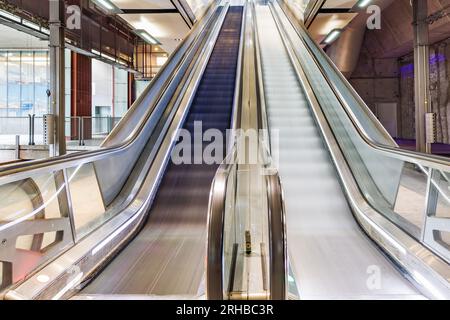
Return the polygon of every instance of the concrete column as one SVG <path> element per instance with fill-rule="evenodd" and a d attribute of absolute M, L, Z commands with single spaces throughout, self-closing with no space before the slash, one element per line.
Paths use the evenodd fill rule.
<path fill-rule="evenodd" d="M 429 33 L 428 24 L 426 21 L 428 14 L 427 1 L 421 0 L 413 0 L 414 52 L 415 82 L 415 94 L 416 140 L 416 147 L 418 152 L 431 153 L 431 144 L 427 143 L 426 134 L 426 113 L 431 112 L 431 103 L 429 87 Z"/>
<path fill-rule="evenodd" d="M 65 8 L 63 0 L 49 0 L 49 8 L 50 46 L 50 90 L 51 94 L 50 99 L 51 103 L 50 112 L 54 117 L 55 121 L 54 144 L 50 146 L 50 157 L 66 154 L 65 127 L 65 57 L 64 53 L 65 43 Z"/>

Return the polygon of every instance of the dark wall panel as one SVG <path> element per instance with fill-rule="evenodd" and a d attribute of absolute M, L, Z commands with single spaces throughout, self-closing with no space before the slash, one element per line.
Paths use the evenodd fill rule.
<path fill-rule="evenodd" d="M 71 81 L 72 85 L 71 92 L 71 117 L 92 117 L 92 62 L 91 58 L 74 52 L 72 52 L 72 62 Z M 92 132 L 91 119 L 84 119 L 84 135 L 85 139 L 90 139 Z M 72 118 L 72 139 L 78 139 L 79 125 L 78 127 L 79 118 Z"/>

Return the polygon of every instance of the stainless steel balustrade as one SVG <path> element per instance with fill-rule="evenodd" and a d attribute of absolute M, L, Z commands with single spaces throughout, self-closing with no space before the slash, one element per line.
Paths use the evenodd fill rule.
<path fill-rule="evenodd" d="M 272 164 L 268 146 L 268 137 L 264 135 L 258 140 L 258 163 L 249 164 L 244 155 L 249 146 L 243 141 L 244 137 L 235 134 L 231 142 L 231 150 L 227 157 L 219 168 L 213 181 L 210 196 L 208 219 L 207 261 L 206 276 L 206 290 L 207 298 L 216 300 L 255 299 L 267 299 L 282 300 L 287 299 L 287 258 L 285 222 L 283 195 L 280 179 Z M 235 95 L 233 129 L 243 128 L 242 114 L 257 111 L 257 126 L 253 130 L 266 130 L 267 126 L 262 113 L 264 109 L 260 107 L 260 103 L 258 73 L 256 60 L 254 11 L 250 9 L 249 2 L 246 2 L 244 13 L 244 26 L 242 30 L 238 78 Z M 259 256 L 260 262 L 259 267 L 245 269 L 243 265 L 250 264 L 251 255 L 246 254 L 246 245 L 249 245 L 246 238 L 246 230 L 252 238 L 252 248 L 259 239 L 260 248 L 252 249 L 252 253 Z M 252 210 L 259 210 L 258 223 L 253 222 L 249 216 Z M 251 202 L 251 197 L 258 196 L 258 206 Z M 256 179 L 249 179 L 249 175 L 257 175 Z M 260 278 L 261 283 L 251 283 Z M 246 272 L 251 274 L 248 280 Z M 246 195 L 241 195 L 243 188 Z"/>
<path fill-rule="evenodd" d="M 303 42 L 309 56 L 313 58 L 314 66 L 318 67 L 327 85 L 331 87 L 333 93 L 337 98 L 336 102 L 341 105 L 357 132 L 366 145 L 370 147 L 370 156 L 375 156 L 383 161 L 395 161 L 400 163 L 404 169 L 408 164 L 426 177 L 428 186 L 425 196 L 427 200 L 427 205 L 423 213 L 424 224 L 420 229 L 420 233 L 415 232 L 405 225 L 399 225 L 419 240 L 425 242 L 433 249 L 441 253 L 441 257 L 450 262 L 450 250 L 443 250 L 442 236 L 432 236 L 431 233 L 450 232 L 450 199 L 448 195 L 448 180 L 444 179 L 443 173 L 450 171 L 450 162 L 448 158 L 432 155 L 426 155 L 397 148 L 393 141 L 371 111 L 328 57 L 314 42 L 300 24 L 292 24 Z M 438 197 L 440 201 L 440 214 L 432 208 L 437 206 Z M 428 220 L 432 220 L 433 227 L 427 228 Z M 379 209 L 372 201 L 368 199 L 375 208 Z M 368 192 L 361 186 L 362 182 L 359 182 L 363 192 Z M 367 129 L 368 125 L 374 127 L 370 130 Z M 392 179 L 384 174 L 383 178 Z M 447 188 L 441 184 L 447 182 Z M 367 115 L 368 121 L 363 121 L 367 118 L 363 115 Z M 441 218 L 435 216 L 439 214 Z"/>
<path fill-rule="evenodd" d="M 214 3 L 201 20 L 181 44 L 167 64 L 106 140 L 101 150 L 70 155 L 47 160 L 9 166 L 0 170 L 0 264 L 2 297 L 9 299 L 57 299 L 67 297 L 76 292 L 79 283 L 89 278 L 93 272 L 109 260 L 138 230 L 146 215 L 169 157 L 175 134 L 183 121 L 215 41 L 228 8 Z M 33 192 L 22 186 L 31 179 L 36 187 Z"/>
<path fill-rule="evenodd" d="M 206 293 L 208 299 L 219 300 L 261 299 L 284 300 L 288 298 L 287 287 L 287 256 L 285 216 L 283 194 L 279 175 L 273 169 L 270 163 L 253 165 L 250 171 L 262 175 L 261 185 L 252 187 L 260 188 L 262 196 L 258 201 L 262 211 L 263 218 L 260 225 L 249 228 L 246 214 L 252 204 L 239 198 L 240 184 L 247 188 L 248 169 L 243 170 L 241 167 L 246 165 L 239 164 L 238 148 L 236 144 L 232 151 L 217 172 L 211 188 L 208 219 L 207 263 L 206 274 Z M 249 271 L 253 280 L 260 279 L 261 284 L 247 286 L 242 279 L 247 277 L 243 273 L 243 266 L 246 255 L 246 244 L 245 231 L 252 228 L 252 233 L 262 233 L 264 241 L 259 243 L 261 247 L 255 250 L 260 254 L 261 264 L 261 277 L 257 276 L 259 272 L 253 269 Z M 263 287 L 263 291 L 254 291 L 251 287 L 259 287 Z M 267 155 L 261 155 L 261 159 L 271 157 Z M 256 245 L 252 239 L 252 247 Z"/>
<path fill-rule="evenodd" d="M 320 48 L 314 42 L 300 24 L 298 24 L 285 6 L 276 2 L 270 3 L 270 8 L 284 41 L 303 86 L 324 140 L 327 145 L 356 218 L 365 231 L 402 267 L 425 295 L 434 298 L 448 297 L 450 276 L 448 237 L 450 217 L 449 186 L 446 176 L 450 168 L 450 164 L 447 158 L 425 155 L 398 149 L 374 116 Z"/>

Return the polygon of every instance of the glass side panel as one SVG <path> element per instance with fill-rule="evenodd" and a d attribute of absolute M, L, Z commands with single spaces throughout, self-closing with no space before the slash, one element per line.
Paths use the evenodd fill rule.
<path fill-rule="evenodd" d="M 65 186 L 62 171 L 51 173 L 43 174 L 27 179 L 6 184 L 0 186 L 0 260 L 2 267 L 2 287 L 6 287 L 23 279 L 38 266 L 52 258 L 73 244 L 73 236 L 71 231 Z"/>
<path fill-rule="evenodd" d="M 419 230 L 422 228 L 424 220 L 424 215 L 426 208 L 426 200 L 428 177 L 428 172 L 422 168 L 410 163 L 405 163 L 402 173 L 399 187 L 393 211 L 411 224 L 411 227 L 417 229 L 414 233 L 419 236 Z"/>
<path fill-rule="evenodd" d="M 232 166 L 228 178 L 226 191 L 224 229 L 224 272 L 223 276 L 224 290 L 224 296 L 233 299 L 235 295 L 269 295 L 270 266 L 268 196 L 265 172 L 260 165 L 236 165 Z"/>
<path fill-rule="evenodd" d="M 343 81 L 326 60 L 323 53 L 301 29 L 303 42 L 285 16 L 280 14 L 287 33 L 292 42 L 294 50 L 318 101 L 322 111 L 330 127 L 363 195 L 374 208 L 411 235 L 420 240 L 423 224 L 424 210 L 426 203 L 426 194 L 427 168 L 419 168 L 414 165 L 392 157 L 387 153 L 383 153 L 370 146 L 362 137 L 355 126 L 360 125 L 368 136 L 378 143 L 390 145 L 385 135 L 376 126 L 369 110 L 358 102 L 349 89 L 343 85 Z M 309 51 L 306 44 L 322 66 L 326 69 L 325 73 L 331 83 L 339 84 L 338 90 L 350 107 L 350 111 L 344 108 Z M 417 206 L 413 206 L 408 200 L 411 195 L 414 195 Z M 352 120 L 352 114 L 356 119 L 356 124 Z"/>
<path fill-rule="evenodd" d="M 438 190 L 438 196 L 436 210 L 436 217 L 450 219 L 450 173 L 446 172 L 440 171 L 438 175 L 439 179 L 433 179 L 432 183 L 433 183 L 434 187 Z"/>
<path fill-rule="evenodd" d="M 72 207 L 77 238 L 78 240 L 102 224 L 106 220 L 105 213 L 105 208 L 101 192 L 97 180 L 96 172 L 92 163 L 88 163 L 77 167 L 68 169 L 67 174 L 69 182 L 69 187 L 72 200 Z"/>

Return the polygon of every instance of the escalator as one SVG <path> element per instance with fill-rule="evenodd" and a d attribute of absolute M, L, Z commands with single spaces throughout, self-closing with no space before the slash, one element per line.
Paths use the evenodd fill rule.
<path fill-rule="evenodd" d="M 244 7 L 231 5 L 215 1 L 174 53 L 166 65 L 104 143 L 101 150 L 9 167 L 0 172 L 0 299 L 159 299 L 163 297 L 177 299 L 206 297 L 212 299 L 284 299 L 295 296 L 304 299 L 392 299 L 439 298 L 448 296 L 450 274 L 448 249 L 445 236 L 449 214 L 449 160 L 399 150 L 365 105 L 301 27 L 295 24 L 280 1 L 261 1 L 250 10 L 250 0 Z M 229 129 L 270 130 L 269 139 L 263 135 L 254 141 L 233 137 L 222 141 L 223 164 L 206 164 L 203 153 L 212 141 L 202 135 L 212 128 L 226 138 Z M 424 206 L 411 218 L 404 208 L 411 191 L 423 198 Z M 239 153 L 246 155 L 245 144 L 257 146 L 258 163 L 239 163 Z M 412 177 L 419 177 L 425 186 L 411 190 Z M 170 158 L 177 155 L 191 163 L 175 164 Z M 186 134 L 176 138 L 180 128 L 192 139 L 185 142 Z M 177 143 L 188 142 L 180 155 Z"/>
<path fill-rule="evenodd" d="M 375 140 L 382 141 L 393 153 L 397 151 L 385 134 L 362 108 L 353 111 L 359 121 L 350 122 L 348 113 L 339 114 L 340 102 L 346 98 L 338 89 L 332 90 L 327 88 L 332 85 L 325 80 L 327 75 L 315 65 L 314 55 L 319 55 L 320 49 L 309 49 L 316 44 L 305 43 L 302 37 L 307 37 L 294 29 L 292 22 L 295 18 L 288 19 L 285 6 L 281 9 L 276 0 L 255 5 L 263 89 L 263 98 L 267 115 L 267 123 L 272 143 L 272 156 L 278 160 L 278 168 L 283 186 L 286 211 L 287 243 L 292 278 L 301 299 L 420 299 L 424 297 L 441 298 L 447 294 L 448 282 L 443 281 L 443 287 L 435 286 L 436 281 L 425 282 L 423 276 L 418 276 L 417 264 L 404 263 L 410 258 L 411 241 L 404 247 L 401 239 L 408 238 L 403 234 L 397 239 L 382 228 L 392 222 L 403 227 L 405 233 L 418 234 L 395 210 L 400 194 L 398 184 L 402 184 L 406 170 L 412 167 L 410 163 L 401 161 L 389 154 L 381 156 L 369 148 L 367 142 L 357 140 L 359 132 L 353 129 L 355 125 L 365 125 L 365 129 Z M 442 272 L 439 282 L 449 273 L 448 265 L 441 256 L 428 252 L 428 257 L 441 265 L 436 269 Z M 359 187 L 370 204 L 363 203 Z M 333 84 L 344 81 L 336 77 L 331 80 Z M 421 264 L 428 268 L 428 262 L 422 259 Z M 416 155 L 412 155 L 406 159 L 412 162 Z M 440 158 L 433 166 L 440 168 Z M 352 189 L 348 186 L 355 183 L 355 179 L 358 185 Z M 372 214 L 365 215 L 364 210 Z"/>
<path fill-rule="evenodd" d="M 387 296 L 397 297 L 416 294 L 416 290 L 402 276 L 377 248 L 369 242 L 353 218 L 329 155 L 317 129 L 301 85 L 297 78 L 279 34 L 275 32 L 272 37 L 261 37 L 263 72 L 269 126 L 272 132 L 278 131 L 280 136 L 279 154 L 273 157 L 279 157 L 279 169 L 284 188 L 287 217 L 288 249 L 290 253 L 291 263 L 302 299 L 352 299 L 360 297 L 373 298 Z M 376 295 L 366 286 L 367 268 L 372 265 L 380 267 L 389 284 L 386 289 L 377 291 Z M 256 9 L 260 34 L 268 30 L 278 30 L 269 8 L 261 6 Z M 284 80 L 291 85 L 286 86 Z"/>
<path fill-rule="evenodd" d="M 195 296 L 201 293 L 200 288 L 203 280 L 205 252 L 207 213 L 210 187 L 218 165 L 198 164 L 178 164 L 170 163 L 159 188 L 147 222 L 139 234 L 83 291 L 84 295 L 128 294 L 151 295 L 180 295 Z M 242 7 L 230 7 L 211 56 L 183 127 L 194 137 L 195 124 L 203 126 L 201 134 L 210 129 L 219 129 L 224 138 L 231 123 L 242 15 Z M 197 148 L 194 144 L 197 140 L 193 138 L 191 151 Z M 202 154 L 207 144 L 203 142 Z M 223 155 L 226 152 L 224 140 Z"/>
<path fill-rule="evenodd" d="M 114 299 L 126 295 L 152 297 L 164 295 L 196 297 L 203 294 L 202 288 L 204 269 L 208 197 L 212 180 L 219 164 L 225 154 L 226 130 L 238 124 L 234 119 L 235 109 L 234 99 L 241 39 L 242 7 L 212 2 L 205 14 L 185 38 L 159 73 L 102 145 L 100 150 L 2 168 L 0 175 L 0 234 L 3 240 L 3 246 L 0 251 L 0 299 L 55 299 L 105 297 Z M 202 153 L 212 141 L 202 134 L 213 128 L 223 136 L 221 155 L 213 155 L 214 159 L 221 157 L 218 164 L 207 165 Z M 186 163 L 174 164 L 171 154 L 178 146 L 179 129 L 186 129 L 191 139 L 181 157 Z"/>

